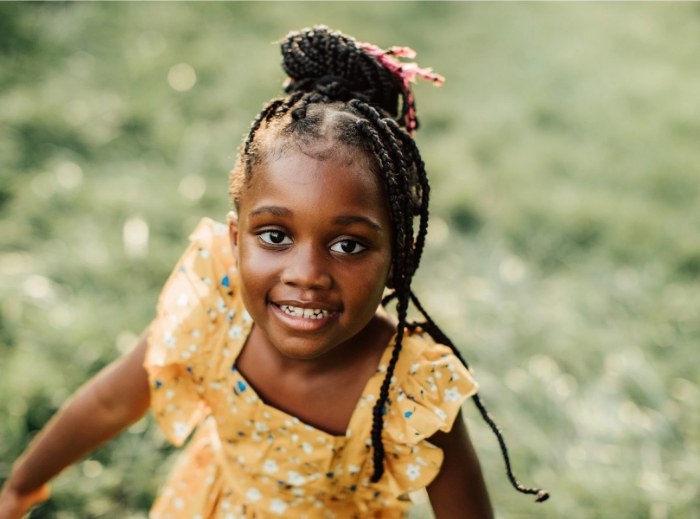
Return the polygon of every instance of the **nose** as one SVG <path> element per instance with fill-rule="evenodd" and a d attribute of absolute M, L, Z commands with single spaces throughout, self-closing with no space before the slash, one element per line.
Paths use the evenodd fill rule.
<path fill-rule="evenodd" d="M 281 281 L 285 284 L 297 287 L 303 289 L 327 289 L 331 287 L 333 283 L 328 263 L 330 259 L 326 250 L 312 245 L 296 244 L 291 254 L 286 257 L 287 263 L 284 268 L 281 275 Z"/>

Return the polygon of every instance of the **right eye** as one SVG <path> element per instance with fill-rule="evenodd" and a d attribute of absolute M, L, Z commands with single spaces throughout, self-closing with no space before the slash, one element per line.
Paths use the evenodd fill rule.
<path fill-rule="evenodd" d="M 289 245 L 292 243 L 291 239 L 285 232 L 277 230 L 271 230 L 269 231 L 264 231 L 257 234 L 259 238 L 264 244 L 269 245 L 277 246 L 278 245 Z"/>

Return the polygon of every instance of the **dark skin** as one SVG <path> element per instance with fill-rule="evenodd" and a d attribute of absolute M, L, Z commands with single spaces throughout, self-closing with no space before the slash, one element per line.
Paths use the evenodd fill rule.
<path fill-rule="evenodd" d="M 493 511 L 477 455 L 469 436 L 465 423 L 460 412 L 457 417 L 453 426 L 449 433 L 438 432 L 428 440 L 443 450 L 444 458 L 440 471 L 437 476 L 427 488 L 428 494 L 436 517 L 440 519 L 493 519 Z"/>
<path fill-rule="evenodd" d="M 297 369 L 289 368 L 291 364 L 268 350 L 266 341 L 262 340 L 259 328 L 253 327 L 247 342 L 235 364 L 261 398 L 268 404 L 298 418 L 303 422 L 336 436 L 345 435 L 352 414 L 369 378 L 374 374 L 387 344 L 396 330 L 387 318 L 377 315 L 362 333 L 369 338 L 366 348 L 356 350 L 345 356 L 342 363 L 329 363 L 324 367 L 318 365 L 310 366 L 308 362 L 298 363 Z"/>

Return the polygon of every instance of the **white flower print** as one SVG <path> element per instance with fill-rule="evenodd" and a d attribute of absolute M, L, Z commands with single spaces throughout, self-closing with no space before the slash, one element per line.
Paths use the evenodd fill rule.
<path fill-rule="evenodd" d="M 183 292 L 178 297 L 176 301 L 177 306 L 182 307 L 188 306 L 189 300 L 188 294 Z"/>
<path fill-rule="evenodd" d="M 250 488 L 246 493 L 246 497 L 249 501 L 254 502 L 256 502 L 260 500 L 262 496 L 261 492 L 256 488 Z"/>
<path fill-rule="evenodd" d="M 456 387 L 452 387 L 444 390 L 444 398 L 445 402 L 456 402 L 460 400 L 461 399 L 461 395 L 457 388 Z"/>
<path fill-rule="evenodd" d="M 415 481 L 420 475 L 421 471 L 421 467 L 419 465 L 415 464 L 409 464 L 406 469 L 406 472 L 405 470 L 407 476 L 411 481 Z"/>
<path fill-rule="evenodd" d="M 293 471 L 289 471 L 288 474 L 288 480 L 289 484 L 296 486 L 302 485 L 305 483 L 305 479 L 302 475 L 297 472 Z"/>
<path fill-rule="evenodd" d="M 302 450 L 307 454 L 311 454 L 313 450 L 313 448 L 311 444 L 307 442 L 303 442 L 301 445 Z"/>
<path fill-rule="evenodd" d="M 173 348 L 176 344 L 176 340 L 175 336 L 169 333 L 165 335 L 164 339 L 164 343 L 167 348 Z"/>
<path fill-rule="evenodd" d="M 243 335 L 241 326 L 237 324 L 234 324 L 230 329 L 228 334 L 230 338 L 235 339 L 240 339 Z"/>
<path fill-rule="evenodd" d="M 204 248 L 202 248 L 199 250 L 199 254 L 202 259 L 206 259 L 209 258 L 209 250 Z"/>
<path fill-rule="evenodd" d="M 446 420 L 447 416 L 445 412 L 441 409 L 440 408 L 436 408 L 434 411 L 437 416 L 442 420 Z"/>
<path fill-rule="evenodd" d="M 221 223 L 216 223 L 213 227 L 214 233 L 218 235 L 222 235 L 226 233 L 227 233 L 228 227 L 225 225 Z"/>
<path fill-rule="evenodd" d="M 278 471 L 278 467 L 277 463 L 273 460 L 267 459 L 263 464 L 263 469 L 265 473 L 271 474 L 275 473 Z"/>
<path fill-rule="evenodd" d="M 409 370 L 409 374 L 413 375 L 416 374 L 419 368 L 419 364 L 417 363 L 415 363 L 411 365 Z"/>
<path fill-rule="evenodd" d="M 173 423 L 172 427 L 173 429 L 173 433 L 176 438 L 180 439 L 185 437 L 188 431 L 188 427 L 186 423 L 179 421 Z"/>
<path fill-rule="evenodd" d="M 280 515 L 281 515 L 285 512 L 287 508 L 287 504 L 282 501 L 282 500 L 276 498 L 271 500 L 270 505 L 270 510 L 274 513 Z"/>

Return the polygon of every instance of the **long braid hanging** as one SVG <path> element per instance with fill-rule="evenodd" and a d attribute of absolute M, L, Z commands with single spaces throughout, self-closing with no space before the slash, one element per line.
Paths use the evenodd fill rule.
<path fill-rule="evenodd" d="M 512 470 L 509 453 L 501 430 L 495 422 L 482 402 L 478 393 L 472 396 L 472 400 L 483 418 L 497 438 L 499 444 L 506 469 L 507 476 L 513 487 L 522 493 L 536 495 L 536 502 L 543 502 L 549 498 L 549 493 L 542 489 L 527 487 L 521 484 L 514 475 Z M 465 367 L 469 368 L 469 366 L 459 350 L 449 338 L 438 326 L 427 313 L 418 299 L 412 291 L 411 294 L 411 302 L 425 318 L 425 322 L 419 324 L 435 341 L 448 346 L 459 359 Z"/>
<path fill-rule="evenodd" d="M 373 451 L 373 471 L 370 481 L 377 482 L 383 475 L 385 454 L 381 436 L 385 412 L 390 404 L 389 393 L 392 376 L 402 348 L 405 330 L 420 327 L 436 341 L 449 347 L 466 368 L 470 367 L 459 350 L 430 317 L 411 290 L 411 279 L 419 264 L 424 247 L 428 223 L 429 184 L 423 161 L 411 134 L 419 127 L 410 83 L 417 77 L 423 77 L 439 85 L 445 80 L 428 69 L 421 69 L 414 63 L 401 62 L 397 58 L 412 58 L 416 54 L 408 47 L 395 47 L 385 50 L 371 44 L 357 42 L 350 37 L 321 26 L 291 34 L 282 42 L 283 66 L 289 77 L 285 90 L 289 95 L 285 100 L 274 100 L 264 108 L 254 122 L 244 146 L 246 175 L 250 174 L 255 136 L 263 122 L 281 118 L 291 110 L 292 121 L 305 119 L 308 107 L 313 104 L 326 104 L 339 101 L 347 104 L 349 111 L 357 115 L 356 129 L 369 145 L 384 178 L 394 232 L 392 247 L 392 283 L 394 290 L 382 299 L 382 306 L 396 299 L 397 329 L 393 351 L 372 414 L 371 443 Z M 550 495 L 544 490 L 523 486 L 514 476 L 507 447 L 500 430 L 477 394 L 472 397 L 482 417 L 496 436 L 503 456 L 509 481 L 518 492 L 537 495 L 537 502 L 545 501 Z M 426 320 L 420 323 L 408 323 L 407 318 L 408 307 L 411 302 Z M 417 232 L 414 239 L 413 216 L 419 216 Z M 393 116 L 385 118 L 377 109 Z"/>
<path fill-rule="evenodd" d="M 409 190 L 405 159 L 391 128 L 374 108 L 359 101 L 350 101 L 349 106 L 368 118 L 370 125 L 364 120 L 358 121 L 357 125 L 360 130 L 367 135 L 379 160 L 380 168 L 384 174 L 390 205 L 391 217 L 394 222 L 404 220 L 395 229 L 393 284 L 396 288 L 398 299 L 396 308 L 398 321 L 397 330 L 393 351 L 380 390 L 379 397 L 373 408 L 372 438 L 374 471 L 371 479 L 374 483 L 380 480 L 384 470 L 384 451 L 381 435 L 386 408 L 389 404 L 388 395 L 391 381 L 400 353 L 407 320 L 408 303 L 410 296 L 410 283 L 414 268 L 411 254 L 413 239 L 412 213 L 409 198 L 404 195 Z M 388 151 L 384 141 L 389 141 Z M 386 139 L 380 138 L 380 132 Z"/>

